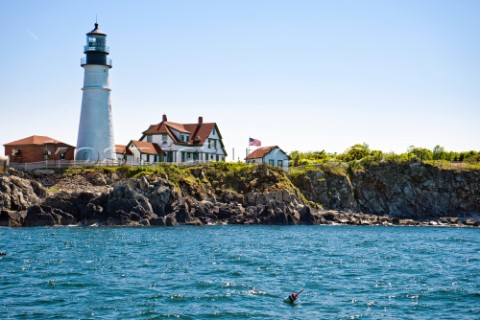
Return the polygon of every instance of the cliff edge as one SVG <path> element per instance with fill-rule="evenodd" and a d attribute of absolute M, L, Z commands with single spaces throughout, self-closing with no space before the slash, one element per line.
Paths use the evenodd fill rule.
<path fill-rule="evenodd" d="M 0 177 L 0 226 L 19 227 L 65 225 L 81 225 L 170 226 L 182 224 L 193 225 L 224 224 L 306 224 L 425 225 L 480 226 L 480 170 L 446 170 L 422 162 L 402 163 L 382 163 L 355 169 L 345 164 L 327 164 L 295 171 L 288 176 L 280 170 L 265 165 L 251 166 L 238 163 L 221 163 L 183 168 L 172 165 L 153 167 L 120 167 L 72 168 L 60 174 L 49 175 L 37 174 L 28 175 L 12 170 L 7 175 Z"/>

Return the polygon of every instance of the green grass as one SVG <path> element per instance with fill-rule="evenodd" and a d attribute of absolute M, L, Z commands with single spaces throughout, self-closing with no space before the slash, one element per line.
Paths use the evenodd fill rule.
<path fill-rule="evenodd" d="M 286 189 L 290 190 L 295 188 L 283 171 L 279 168 L 271 167 L 267 165 L 250 165 L 243 163 L 216 162 L 208 164 L 189 167 L 183 167 L 172 164 L 160 164 L 153 166 L 141 166 L 135 167 L 126 165 L 122 166 L 74 167 L 69 168 L 63 173 L 66 175 L 94 175 L 99 173 L 108 175 L 115 173 L 121 178 L 139 178 L 143 176 L 159 177 L 166 178 L 173 184 L 177 186 L 187 186 L 195 188 L 205 185 L 216 190 L 228 190 L 239 194 L 243 194 L 252 191 L 268 191 L 274 189 Z"/>
<path fill-rule="evenodd" d="M 438 168 L 446 170 L 467 171 L 471 171 L 480 170 L 480 163 L 478 162 L 453 162 L 442 160 L 431 160 L 429 161 L 424 161 L 425 164 L 431 165 Z"/>

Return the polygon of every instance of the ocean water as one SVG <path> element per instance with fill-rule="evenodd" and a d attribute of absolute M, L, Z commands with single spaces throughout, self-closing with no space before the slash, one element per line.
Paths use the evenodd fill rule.
<path fill-rule="evenodd" d="M 387 319 L 480 319 L 480 229 L 396 227 L 326 226 L 210 226 L 205 227 L 139 228 L 73 227 L 13 229 L 0 227 L 0 250 L 8 254 L 0 257 L 0 319 Z M 304 288 L 296 306 L 281 302 L 288 294 Z"/>

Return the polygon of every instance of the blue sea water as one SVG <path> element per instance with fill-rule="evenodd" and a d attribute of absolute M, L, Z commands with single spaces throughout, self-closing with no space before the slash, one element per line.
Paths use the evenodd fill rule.
<path fill-rule="evenodd" d="M 0 319 L 307 319 L 480 319 L 480 229 L 336 226 L 210 226 L 206 227 L 141 228 L 74 227 L 10 229 L 0 227 L 0 251 L 6 251 L 8 255 L 0 257 Z M 292 305 L 281 302 L 287 295 L 303 288 L 298 305 Z"/>

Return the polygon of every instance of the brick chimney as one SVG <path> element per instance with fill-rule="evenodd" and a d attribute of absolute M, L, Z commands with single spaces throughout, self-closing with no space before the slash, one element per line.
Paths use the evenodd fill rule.
<path fill-rule="evenodd" d="M 204 117 L 200 116 L 198 118 L 198 124 L 201 125 L 203 124 L 203 118 Z"/>
<path fill-rule="evenodd" d="M 163 122 L 167 122 L 167 118 L 166 114 L 163 114 L 162 121 Z"/>

